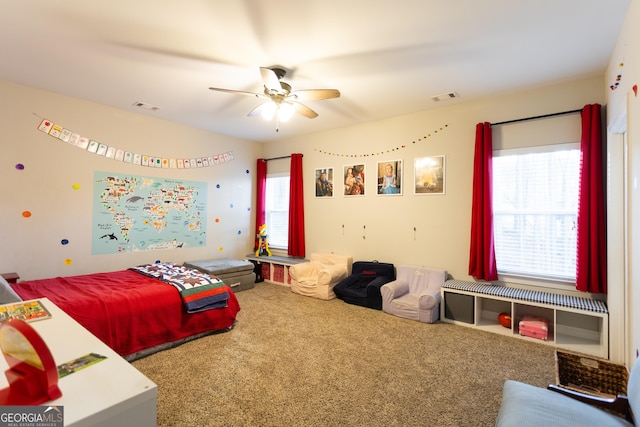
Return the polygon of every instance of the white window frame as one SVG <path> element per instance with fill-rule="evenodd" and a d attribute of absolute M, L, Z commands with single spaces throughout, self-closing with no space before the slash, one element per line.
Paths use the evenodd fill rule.
<path fill-rule="evenodd" d="M 286 178 L 287 184 L 287 188 L 289 188 L 290 177 L 290 173 L 275 173 L 273 174 L 268 174 L 267 178 L 265 198 L 265 222 L 267 225 L 267 233 L 269 241 L 269 245 L 271 249 L 281 250 L 285 251 L 288 250 L 288 208 L 289 204 L 287 199 L 286 207 L 287 217 L 287 238 L 283 245 L 281 242 L 276 241 L 274 242 L 270 236 L 272 232 L 269 219 L 270 219 L 269 210 L 270 212 L 270 201 L 268 189 L 269 185 L 268 183 L 269 179 L 278 178 Z M 278 210 L 278 212 L 283 212 L 283 210 Z"/>
<path fill-rule="evenodd" d="M 537 275 L 529 275 L 522 273 L 508 272 L 510 273 L 500 273 L 499 270 L 498 274 L 501 281 L 523 285 L 542 287 L 566 289 L 569 288 L 575 288 L 575 278 L 571 279 L 564 279 L 556 277 L 550 277 L 543 274 Z M 569 143 L 537 146 L 523 148 L 519 148 L 496 150 L 492 153 L 494 158 L 502 156 L 511 155 L 526 154 L 547 152 L 558 151 L 562 151 L 570 149 L 580 149 L 580 142 Z M 498 238 L 494 235 L 494 241 Z M 495 193 L 494 195 L 494 203 L 495 201 Z"/>

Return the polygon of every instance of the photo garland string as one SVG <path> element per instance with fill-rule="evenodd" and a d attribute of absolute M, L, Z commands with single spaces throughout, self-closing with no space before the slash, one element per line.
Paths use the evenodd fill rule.
<path fill-rule="evenodd" d="M 371 157 L 381 155 L 385 155 L 394 152 L 399 151 L 408 147 L 408 144 L 403 144 L 402 146 L 390 148 L 382 151 L 369 153 L 355 154 L 349 154 L 330 152 L 325 150 L 319 149 L 313 149 L 322 154 L 339 157 L 353 158 L 362 157 Z M 448 128 L 448 123 L 437 129 L 427 134 L 412 141 L 412 145 L 426 140 L 432 137 Z"/>
<path fill-rule="evenodd" d="M 205 157 L 193 158 L 165 158 L 134 153 L 117 148 L 113 146 L 108 146 L 97 141 L 84 137 L 46 119 L 43 118 L 37 129 L 61 141 L 65 142 L 94 154 L 120 161 L 146 167 L 158 168 L 185 169 L 207 167 L 225 163 L 235 159 L 232 151 L 227 152 Z"/>

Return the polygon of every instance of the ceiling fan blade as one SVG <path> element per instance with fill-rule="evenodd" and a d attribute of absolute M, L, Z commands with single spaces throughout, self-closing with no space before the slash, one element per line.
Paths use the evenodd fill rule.
<path fill-rule="evenodd" d="M 276 91 L 278 93 L 282 91 L 282 86 L 278 77 L 276 73 L 272 69 L 264 67 L 260 67 L 261 74 L 264 85 L 267 89 Z"/>
<path fill-rule="evenodd" d="M 228 89 L 219 88 L 213 87 L 209 87 L 210 90 L 224 92 L 236 94 L 253 96 L 261 98 L 265 98 L 267 97 L 263 94 L 251 92 L 243 91 Z"/>
<path fill-rule="evenodd" d="M 312 119 L 318 116 L 319 115 L 315 111 L 308 107 L 298 102 L 291 101 L 287 101 L 292 104 L 295 110 L 295 112 L 305 117 Z"/>
<path fill-rule="evenodd" d="M 341 95 L 338 89 L 310 89 L 308 90 L 299 90 L 291 92 L 290 96 L 295 98 L 295 99 L 304 101 L 309 100 L 322 100 L 326 99 L 337 98 Z"/>

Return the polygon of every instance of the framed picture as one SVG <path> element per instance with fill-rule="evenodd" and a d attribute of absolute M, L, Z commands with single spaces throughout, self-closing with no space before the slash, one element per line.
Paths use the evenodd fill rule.
<path fill-rule="evenodd" d="M 377 163 L 377 195 L 402 195 L 402 160 L 390 160 L 388 161 L 381 161 Z"/>
<path fill-rule="evenodd" d="M 315 169 L 315 196 L 319 198 L 332 198 L 334 194 L 334 168 L 321 168 L 319 169 Z"/>
<path fill-rule="evenodd" d="M 445 156 L 442 155 L 438 156 L 433 156 L 416 158 L 414 165 L 414 194 L 419 195 L 445 194 Z"/>
<path fill-rule="evenodd" d="M 343 173 L 343 192 L 344 196 L 365 196 L 365 164 L 354 164 L 352 165 L 345 165 Z"/>

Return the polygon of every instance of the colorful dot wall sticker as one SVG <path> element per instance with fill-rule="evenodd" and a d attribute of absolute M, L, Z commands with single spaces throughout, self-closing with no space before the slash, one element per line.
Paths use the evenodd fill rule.
<path fill-rule="evenodd" d="M 65 259 L 64 262 L 65 265 L 70 265 L 72 264 L 72 260 L 68 258 L 69 259 Z"/>
<path fill-rule="evenodd" d="M 22 212 L 22 216 L 25 218 L 28 218 L 32 216 L 30 215 L 32 215 L 30 211 L 27 210 Z"/>
<path fill-rule="evenodd" d="M 619 87 L 622 76 L 623 75 L 619 74 L 616 76 L 615 83 L 610 85 L 610 89 L 612 90 L 616 90 Z M 623 67 L 624 65 L 624 63 L 622 61 L 619 65 L 619 67 Z"/>
<path fill-rule="evenodd" d="M 222 252 L 223 251 L 223 247 L 219 247 L 219 251 Z"/>
<path fill-rule="evenodd" d="M 76 190 L 80 189 L 80 185 L 76 183 L 75 182 L 72 186 L 73 189 Z"/>
<path fill-rule="evenodd" d="M 620 83 L 622 77 L 621 75 L 617 75 L 615 83 L 610 86 L 611 90 L 613 90 L 617 89 Z"/>
<path fill-rule="evenodd" d="M 23 164 L 19 163 L 15 165 L 15 169 L 18 170 L 24 170 L 24 168 L 25 168 Z"/>
<path fill-rule="evenodd" d="M 66 245 L 69 244 L 69 240 L 67 239 L 62 239 L 61 242 L 62 245 Z"/>
<path fill-rule="evenodd" d="M 216 223 L 219 223 L 220 221 L 219 217 L 218 219 L 217 217 L 215 220 Z"/>

